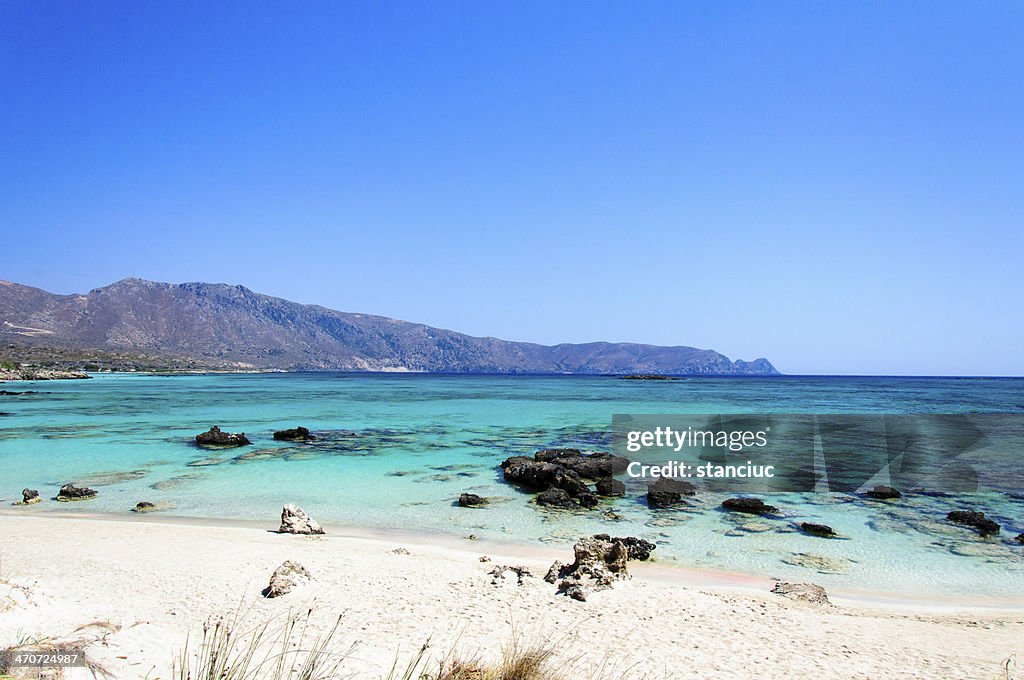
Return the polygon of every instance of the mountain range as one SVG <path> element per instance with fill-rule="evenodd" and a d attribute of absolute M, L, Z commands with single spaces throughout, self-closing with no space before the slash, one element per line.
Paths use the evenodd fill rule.
<path fill-rule="evenodd" d="M 469 373 L 561 373 L 606 374 L 645 373 L 719 375 L 772 375 L 778 372 L 766 358 L 736 362 L 713 350 L 690 347 L 601 342 L 547 345 L 474 336 L 380 316 L 336 311 L 319 306 L 301 304 L 253 292 L 242 286 L 205 283 L 169 284 L 129 278 L 84 294 L 57 295 L 29 286 L 0 281 L 0 340 L 5 346 L 126 352 L 194 361 L 201 365 L 242 369 L 408 371 Z"/>

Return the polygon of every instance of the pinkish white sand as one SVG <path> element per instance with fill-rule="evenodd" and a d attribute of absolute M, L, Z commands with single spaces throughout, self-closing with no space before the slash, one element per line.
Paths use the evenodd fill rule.
<path fill-rule="evenodd" d="M 559 650 L 557 661 L 575 678 L 597 677 L 655 678 L 1006 678 L 1003 661 L 1015 655 L 1024 663 L 1024 613 L 1019 609 L 972 609 L 963 605 L 929 608 L 916 604 L 877 606 L 833 596 L 834 608 L 796 603 L 768 593 L 768 580 L 726 585 L 728 580 L 630 562 L 635 577 L 580 603 L 555 594 L 555 587 L 541 580 L 554 557 L 571 562 L 571 549 L 542 549 L 364 536 L 307 537 L 275 534 L 254 526 L 164 521 L 152 516 L 140 521 L 64 517 L 3 512 L 0 523 L 0 648 L 33 636 L 88 640 L 88 654 L 118 678 L 171 678 L 170 664 L 190 633 L 194 640 L 204 621 L 244 606 L 252 622 L 310 608 L 315 629 L 326 631 L 341 614 L 340 647 L 355 646 L 344 667 L 350 678 L 381 678 L 396 660 L 410 658 L 428 638 L 435 657 L 455 647 L 463 656 L 495 659 L 514 632 L 526 640 L 553 640 Z M 313 574 L 313 583 L 271 601 L 260 596 L 272 571 L 286 560 L 298 561 Z M 486 575 L 495 564 L 524 565 L 536 575 L 520 584 Z M 65 678 L 90 677 L 83 669 L 70 669 Z"/>

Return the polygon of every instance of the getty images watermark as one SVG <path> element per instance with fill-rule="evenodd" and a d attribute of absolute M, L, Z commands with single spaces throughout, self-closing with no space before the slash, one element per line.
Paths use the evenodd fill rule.
<path fill-rule="evenodd" d="M 631 460 L 626 474 L 642 479 L 673 478 L 700 484 L 709 490 L 725 492 L 854 492 L 880 484 L 940 493 L 969 493 L 987 491 L 1019 492 L 1024 487 L 1019 457 L 1024 450 L 1024 414 L 839 414 L 718 414 L 682 415 L 624 414 L 613 416 L 612 446 L 615 453 Z"/>

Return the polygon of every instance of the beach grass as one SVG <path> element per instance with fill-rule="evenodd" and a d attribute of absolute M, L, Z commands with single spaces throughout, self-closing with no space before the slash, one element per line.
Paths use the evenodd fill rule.
<path fill-rule="evenodd" d="M 355 644 L 346 642 L 340 634 L 343 618 L 339 616 L 330 629 L 320 633 L 311 633 L 312 608 L 300 614 L 289 613 L 286 617 L 270 617 L 253 624 L 251 612 L 241 607 L 228 614 L 204 622 L 199 643 L 193 647 L 188 639 L 182 650 L 173 660 L 171 677 L 175 680 L 325 680 L 349 676 L 347 662 L 354 657 Z M 560 659 L 554 662 L 559 641 L 546 637 L 531 640 L 514 632 L 508 642 L 501 646 L 500 659 L 492 663 L 484 662 L 480 655 L 463 656 L 454 647 L 438 657 L 430 653 L 430 640 L 425 641 L 412 658 L 402 663 L 398 652 L 390 669 L 380 680 L 611 680 L 625 675 L 614 675 L 601 668 L 596 672 L 582 672 L 573 660 Z"/>

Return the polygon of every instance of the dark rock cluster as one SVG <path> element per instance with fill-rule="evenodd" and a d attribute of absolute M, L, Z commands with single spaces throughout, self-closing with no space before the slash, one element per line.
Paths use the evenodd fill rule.
<path fill-rule="evenodd" d="M 837 535 L 833 528 L 827 525 L 807 522 L 802 522 L 799 526 L 800 530 L 808 534 L 820 537 L 831 538 L 836 537 Z"/>
<path fill-rule="evenodd" d="M 462 493 L 458 499 L 458 505 L 462 507 L 480 507 L 488 504 L 487 499 L 476 494 L 468 493 Z"/>
<path fill-rule="evenodd" d="M 964 510 L 951 511 L 947 515 L 947 520 L 955 523 L 960 524 L 974 528 L 982 537 L 987 537 L 999 533 L 1001 529 L 1000 525 L 996 522 L 986 517 L 983 512 Z"/>
<path fill-rule="evenodd" d="M 883 485 L 877 485 L 864 493 L 869 498 L 886 500 L 893 499 L 898 499 L 902 497 L 902 493 L 891 486 Z"/>
<path fill-rule="evenodd" d="M 97 496 L 99 492 L 87 487 L 76 487 L 73 483 L 69 483 L 62 486 L 59 491 L 56 500 L 64 502 L 88 500 Z"/>
<path fill-rule="evenodd" d="M 737 498 L 730 498 L 722 502 L 722 508 L 731 511 L 761 515 L 770 515 L 777 514 L 779 511 L 777 507 L 765 503 L 760 499 L 748 497 L 739 497 Z"/>
<path fill-rule="evenodd" d="M 229 433 L 221 431 L 220 427 L 215 425 L 206 432 L 196 435 L 195 440 L 197 444 L 202 447 L 213 448 L 226 448 L 237 447 L 252 444 L 244 433 Z"/>
<path fill-rule="evenodd" d="M 647 501 L 650 508 L 669 508 L 680 505 L 687 505 L 682 496 L 695 496 L 696 488 L 689 482 L 663 477 L 648 485 Z"/>
<path fill-rule="evenodd" d="M 539 505 L 558 508 L 595 507 L 599 504 L 598 494 L 610 496 L 625 494 L 625 486 L 612 475 L 624 473 L 629 464 L 627 459 L 603 452 L 586 454 L 577 449 L 562 448 L 540 450 L 533 457 L 517 456 L 506 459 L 501 464 L 505 480 L 527 490 L 539 493 L 536 500 Z M 597 480 L 597 493 L 592 490 L 585 480 Z"/>
<path fill-rule="evenodd" d="M 284 441 L 298 442 L 307 441 L 311 441 L 316 439 L 315 435 L 311 434 L 309 429 L 301 426 L 300 427 L 273 432 L 273 440 Z"/>

